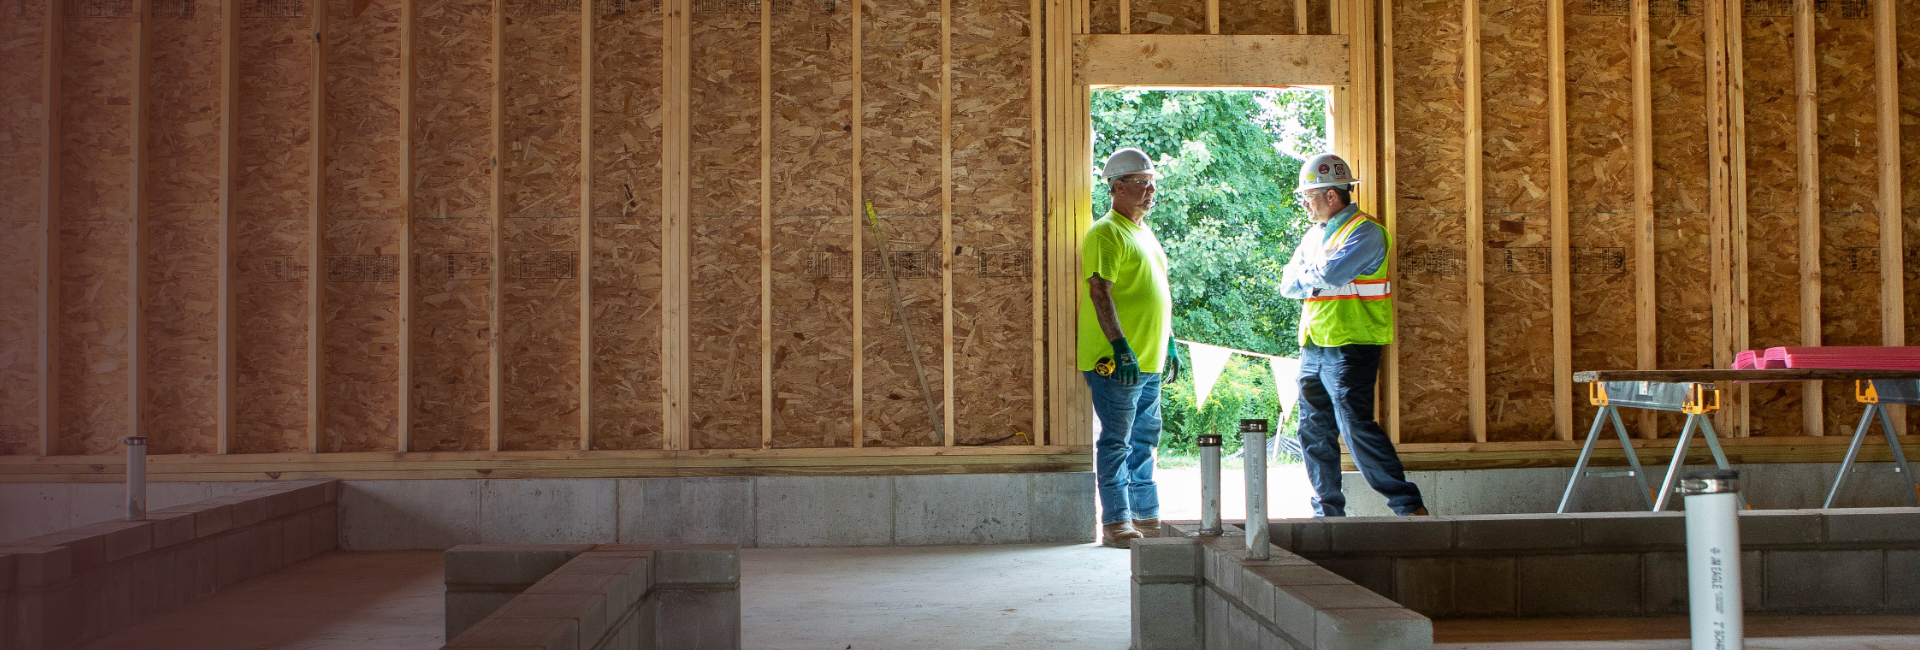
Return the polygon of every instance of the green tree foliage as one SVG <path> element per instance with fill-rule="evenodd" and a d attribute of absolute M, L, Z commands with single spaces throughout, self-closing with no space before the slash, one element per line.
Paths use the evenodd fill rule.
<path fill-rule="evenodd" d="M 1148 221 L 1169 255 L 1176 332 L 1180 338 L 1245 350 L 1292 357 L 1299 355 L 1296 334 L 1301 303 L 1278 295 L 1278 278 L 1307 225 L 1293 195 L 1302 161 L 1325 147 L 1325 95 L 1314 91 L 1159 91 L 1121 90 L 1093 94 L 1094 168 L 1116 149 L 1132 146 L 1147 152 L 1163 175 Z M 1236 448 L 1238 418 L 1278 418 L 1279 410 L 1266 361 L 1238 356 L 1221 377 L 1204 411 L 1196 408 L 1191 378 L 1165 388 L 1163 452 L 1190 455 L 1195 435 L 1223 433 Z M 1095 183 L 1094 215 L 1104 215 L 1110 206 L 1105 186 Z"/>

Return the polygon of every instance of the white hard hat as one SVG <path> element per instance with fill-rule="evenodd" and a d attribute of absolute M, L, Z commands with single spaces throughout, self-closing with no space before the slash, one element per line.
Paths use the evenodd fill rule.
<path fill-rule="evenodd" d="M 1103 180 L 1111 180 L 1125 175 L 1146 173 L 1157 179 L 1163 176 L 1156 171 L 1151 160 L 1144 152 L 1137 148 L 1127 147 L 1115 151 L 1107 160 L 1101 172 Z"/>
<path fill-rule="evenodd" d="M 1301 191 L 1333 187 L 1347 186 L 1359 182 L 1353 176 L 1349 165 L 1340 157 L 1331 153 L 1324 153 L 1315 156 L 1307 161 L 1301 169 L 1297 191 Z"/>

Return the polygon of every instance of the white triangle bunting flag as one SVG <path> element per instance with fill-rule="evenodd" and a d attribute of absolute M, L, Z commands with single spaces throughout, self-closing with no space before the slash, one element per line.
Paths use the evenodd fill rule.
<path fill-rule="evenodd" d="M 1270 360 L 1280 408 L 1280 419 L 1284 422 L 1295 406 L 1299 396 L 1298 377 L 1301 364 L 1298 359 L 1271 356 Z"/>
<path fill-rule="evenodd" d="M 1195 343 L 1189 343 L 1190 360 L 1195 384 L 1195 397 L 1198 410 L 1203 410 L 1210 394 L 1233 353 L 1233 349 Z"/>

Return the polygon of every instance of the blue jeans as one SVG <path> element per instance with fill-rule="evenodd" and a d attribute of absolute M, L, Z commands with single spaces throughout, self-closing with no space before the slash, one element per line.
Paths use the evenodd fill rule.
<path fill-rule="evenodd" d="M 1091 371 L 1083 371 L 1092 394 L 1092 404 L 1102 429 L 1095 446 L 1095 463 L 1102 524 L 1125 522 L 1131 519 L 1158 519 L 1159 504 L 1153 475 L 1155 451 L 1161 434 L 1162 422 L 1160 401 L 1162 377 L 1157 373 L 1140 373 L 1138 383 L 1130 387 Z"/>
<path fill-rule="evenodd" d="M 1309 343 L 1303 344 L 1300 377 L 1299 432 L 1309 479 L 1317 495 L 1312 501 L 1316 516 L 1344 516 L 1346 500 L 1341 488 L 1340 441 L 1343 437 L 1361 474 L 1370 486 L 1385 497 L 1395 514 L 1408 515 L 1424 507 L 1418 487 L 1406 479 L 1404 469 L 1387 434 L 1373 418 L 1375 389 L 1382 346 L 1357 344 L 1326 348 Z"/>

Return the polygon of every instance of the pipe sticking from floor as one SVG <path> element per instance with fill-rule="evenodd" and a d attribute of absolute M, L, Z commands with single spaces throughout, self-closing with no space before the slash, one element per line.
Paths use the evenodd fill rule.
<path fill-rule="evenodd" d="M 147 437 L 141 436 L 128 436 L 123 441 L 127 451 L 127 468 L 126 472 L 127 482 L 127 521 L 141 521 L 146 519 L 147 506 L 146 477 Z"/>
<path fill-rule="evenodd" d="M 1692 646 L 1693 650 L 1735 650 L 1743 648 L 1744 625 L 1737 512 L 1739 508 L 1737 472 L 1728 469 L 1690 473 L 1682 482 L 1680 491 L 1684 495 Z"/>

